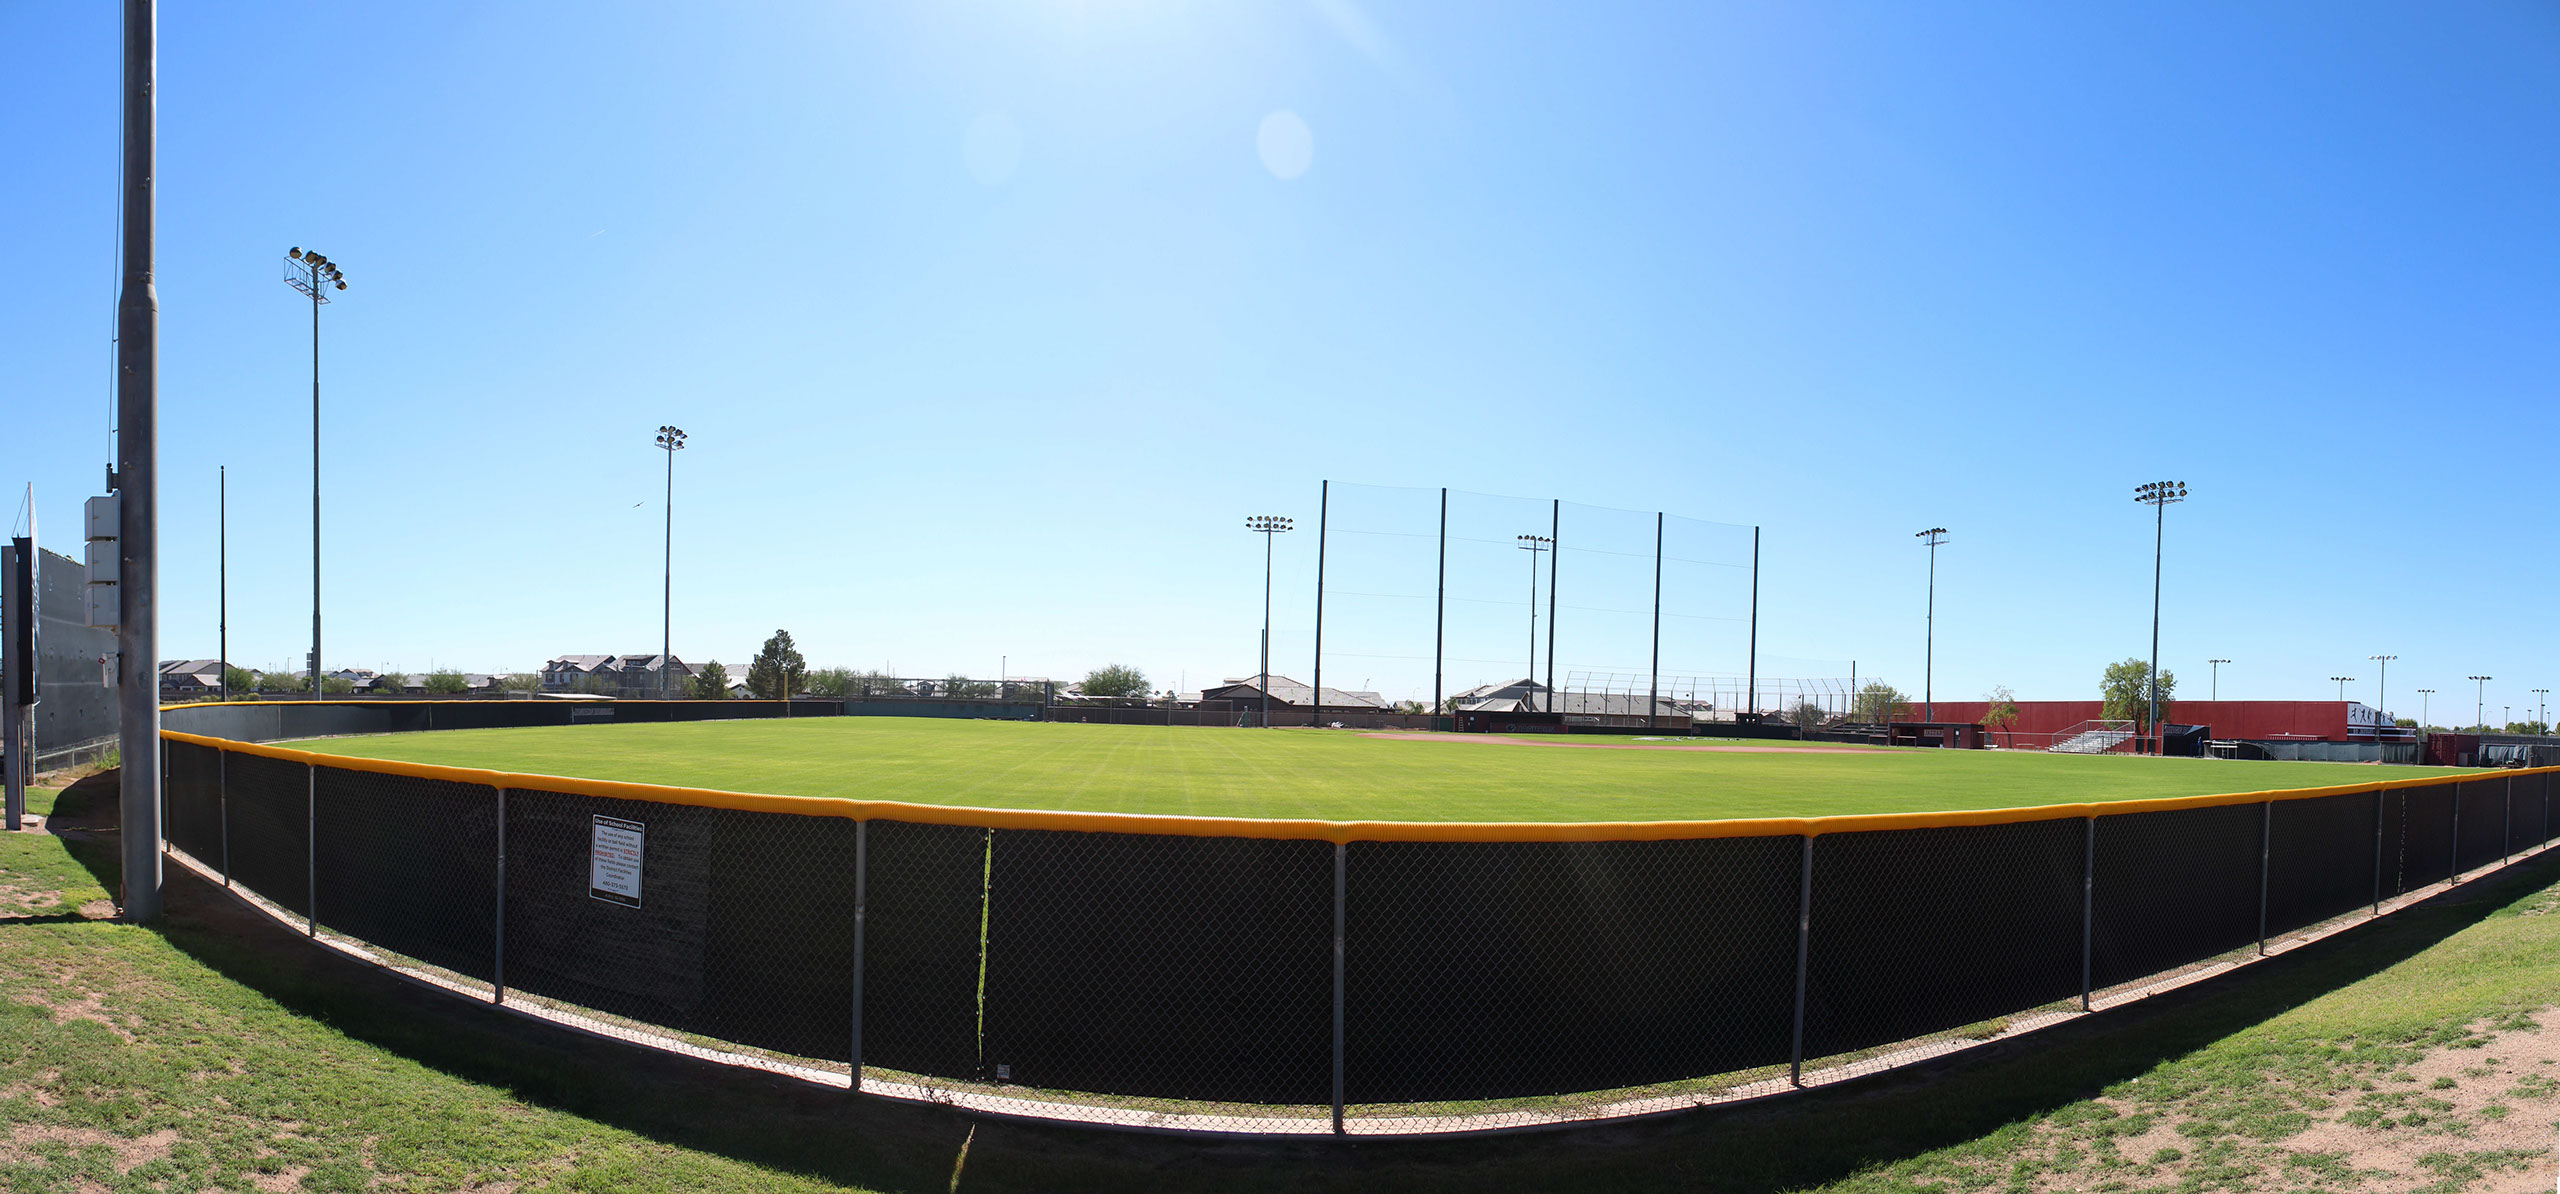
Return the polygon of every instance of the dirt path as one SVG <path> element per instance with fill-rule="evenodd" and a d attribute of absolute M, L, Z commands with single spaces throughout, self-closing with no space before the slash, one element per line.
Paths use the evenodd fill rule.
<path fill-rule="evenodd" d="M 1849 747 L 1819 746 L 1694 745 L 1641 743 L 1606 743 L 1547 740 L 1499 735 L 1456 735 L 1434 732 L 1364 732 L 1363 737 L 1381 739 L 1540 746 L 1586 749 L 1670 751 L 1714 753 L 1834 753 L 1845 754 L 1874 753 Z"/>

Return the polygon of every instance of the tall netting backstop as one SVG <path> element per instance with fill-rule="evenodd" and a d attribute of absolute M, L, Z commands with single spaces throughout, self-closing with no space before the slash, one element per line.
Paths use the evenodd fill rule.
<path fill-rule="evenodd" d="M 1197 1130 L 1285 1133 L 1461 1132 L 1640 1113 L 1766 1094 L 1869 1072 L 2065 1018 L 2359 919 L 2549 843 L 2551 770 L 2408 778 L 2313 790 L 1951 814 L 1679 823 L 1508 825 L 1301 822 L 1026 812 L 736 794 L 352 759 L 248 740 L 419 727 L 415 704 L 174 707 L 166 715 L 169 845 L 323 939 L 452 990 L 607 1032 L 898 1097 L 947 1101 L 994 1113 Z M 476 702 L 469 724 L 563 724 L 557 704 Z"/>

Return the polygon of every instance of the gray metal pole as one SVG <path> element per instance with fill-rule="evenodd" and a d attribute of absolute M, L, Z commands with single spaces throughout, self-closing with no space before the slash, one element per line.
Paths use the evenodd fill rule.
<path fill-rule="evenodd" d="M 1801 838 L 1800 880 L 1794 1010 L 1790 1068 L 1791 1085 L 1801 1086 L 1806 1034 L 1807 1000 L 1809 981 L 1809 938 L 1814 837 L 1806 835 Z"/>
<path fill-rule="evenodd" d="M 1262 698 L 1260 724 L 1264 729 L 1269 727 L 1271 677 L 1269 666 L 1274 534 L 1266 529 L 1266 572 L 1265 615 L 1262 628 L 1261 667 L 1260 689 Z"/>
<path fill-rule="evenodd" d="M 1750 615 L 1747 660 L 1747 685 L 1749 689 L 1749 703 L 1756 707 L 1756 650 L 1758 575 L 1760 556 L 1760 527 L 1754 526 L 1754 532 L 1750 589 Z"/>
<path fill-rule="evenodd" d="M 2159 673 L 2158 654 L 2163 547 L 2165 532 L 2165 502 L 2155 502 L 2155 599 L 2151 654 L 2148 678 L 2149 693 L 2147 729 L 2157 733 L 2159 714 Z"/>
<path fill-rule="evenodd" d="M 306 893 L 306 922 L 307 936 L 316 937 L 316 858 L 317 846 L 316 823 L 316 764 L 307 764 L 306 845 L 307 886 Z"/>
<path fill-rule="evenodd" d="M 1448 489 L 1442 486 L 1440 493 L 1440 509 L 1438 543 L 1438 576 L 1435 603 L 1434 692 L 1432 712 L 1435 730 L 1437 719 L 1442 714 L 1445 635 L 1446 554 L 1447 532 Z"/>
<path fill-rule="evenodd" d="M 228 846 L 227 771 L 227 751 L 216 749 L 218 773 L 218 814 L 221 830 L 221 867 L 225 888 L 232 887 L 231 867 Z"/>
<path fill-rule="evenodd" d="M 2094 816 L 2084 819 L 2083 933 L 2081 999 L 2082 1009 L 2085 1013 L 2093 1009 L 2095 829 L 2096 820 Z"/>
<path fill-rule="evenodd" d="M 2502 788 L 2502 796 L 2504 824 L 2502 830 L 2502 865 L 2512 860 L 2513 850 L 2512 821 L 2512 775 L 2505 778 Z"/>
<path fill-rule="evenodd" d="M 2452 886 L 2459 881 L 2459 821 L 2462 785 L 2457 783 L 2454 787 L 2449 802 L 2451 806 L 2451 828 L 2448 836 L 2450 841 L 2448 886 Z"/>
<path fill-rule="evenodd" d="M 860 1095 L 862 1086 L 863 1048 L 863 1013 L 865 994 L 865 956 L 867 917 L 867 821 L 857 821 L 854 848 L 854 897 L 849 1087 L 850 1093 Z"/>
<path fill-rule="evenodd" d="M 319 308 L 322 303 L 320 286 L 316 277 L 311 292 L 312 314 L 312 444 L 313 466 L 312 500 L 313 510 L 313 644 L 310 663 L 312 679 L 311 695 L 316 700 L 325 695 L 322 677 L 321 630 L 321 468 L 320 331 Z"/>
<path fill-rule="evenodd" d="M 13 646 L 19 640 L 21 628 L 13 622 L 5 625 L 12 647 L 0 647 L 0 773 L 0 816 L 9 832 L 20 831 L 25 811 L 25 786 L 31 772 L 29 735 L 23 731 L 27 708 L 19 703 L 20 670 L 35 664 Z M 20 558 L 33 562 L 32 538 L 22 538 L 0 547 L 0 592 L 9 598 L 0 607 L 10 609 L 1 619 L 36 610 L 41 584 L 29 584 L 24 611 L 16 611 Z"/>
<path fill-rule="evenodd" d="M 2266 952 L 2271 863 L 2272 814 L 2273 802 L 2269 801 L 2262 804 L 2261 877 L 2258 918 L 2258 955 L 2264 957 Z"/>
<path fill-rule="evenodd" d="M 118 315 L 118 489 L 120 493 L 119 558 L 118 690 L 123 908 L 127 921 L 155 922 L 162 912 L 162 835 L 158 817 L 160 787 L 156 573 L 157 472 L 156 447 L 158 315 L 155 278 L 156 180 L 156 0 L 124 0 L 124 170 L 122 276 Z"/>
<path fill-rule="evenodd" d="M 1329 511 L 1329 480 L 1322 480 L 1320 486 L 1318 561 L 1315 606 L 1313 664 L 1313 709 L 1310 726 L 1322 724 L 1322 694 L 1321 673 L 1324 583 Z"/>
<path fill-rule="evenodd" d="M 218 679 L 220 700 L 228 702 L 227 621 L 227 466 L 221 466 L 218 473 L 218 649 Z"/>
<path fill-rule="evenodd" d="M 1336 842 L 1334 847 L 1333 912 L 1332 1060 L 1332 1101 L 1334 1134 L 1344 1134 L 1346 1046 L 1345 1023 L 1346 956 L 1345 933 L 1347 894 L 1347 843 Z"/>
<path fill-rule="evenodd" d="M 1647 726 L 1649 730 L 1658 729 L 1660 626 L 1663 562 L 1664 514 L 1657 511 L 1657 538 L 1654 562 L 1654 583 L 1648 691 Z"/>
<path fill-rule="evenodd" d="M 659 696 L 661 700 L 668 699 L 669 676 L 671 669 L 672 536 L 672 466 L 674 447 L 664 448 L 666 458 L 666 488 L 662 590 L 662 651 L 659 670 Z"/>
<path fill-rule="evenodd" d="M 1934 537 L 1929 545 L 1927 613 L 1924 637 L 1924 720 L 1934 723 L 1933 671 L 1934 659 L 1934 559 L 1937 544 Z"/>
<path fill-rule="evenodd" d="M 495 905 L 493 941 L 493 1003 L 503 1004 L 506 989 L 504 972 L 505 952 L 505 925 L 507 790 L 501 787 L 496 789 L 496 852 Z"/>
<path fill-rule="evenodd" d="M 1556 582 L 1560 557 L 1560 499 L 1551 499 L 1551 529 L 1549 549 L 1548 626 L 1548 644 L 1546 677 L 1547 699 L 1547 712 L 1557 712 L 1555 680 L 1556 602 Z"/>

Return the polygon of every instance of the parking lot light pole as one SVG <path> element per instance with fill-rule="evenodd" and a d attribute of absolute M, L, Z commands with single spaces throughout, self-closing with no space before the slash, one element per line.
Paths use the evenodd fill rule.
<path fill-rule="evenodd" d="M 2339 684 L 2339 700 L 2344 702 L 2344 685 L 2354 681 L 2355 677 L 2341 676 L 2331 676 L 2330 680 Z"/>
<path fill-rule="evenodd" d="M 2546 733 L 2548 729 L 2547 700 L 2548 688 L 2535 688 L 2530 691 L 2537 696 L 2536 719 L 2537 724 L 2544 727 Z"/>
<path fill-rule="evenodd" d="M 1265 603 L 1261 642 L 1260 673 L 1257 686 L 1261 694 L 1261 726 L 1269 728 L 1270 685 L 1269 660 L 1273 554 L 1273 538 L 1279 533 L 1285 533 L 1291 529 L 1293 520 L 1282 516 L 1257 515 L 1248 517 L 1246 523 L 1249 531 L 1264 534 L 1266 539 L 1266 572 Z M 1321 692 L 1312 697 L 1312 707 L 1321 711 Z"/>
<path fill-rule="evenodd" d="M 2377 680 L 2376 731 L 2377 744 L 2381 741 L 2387 724 L 2383 719 L 2387 716 L 2387 675 L 2388 663 L 2397 659 L 2396 655 L 2382 654 L 2369 656 L 2369 660 L 2377 663 L 2380 669 Z"/>
<path fill-rule="evenodd" d="M 293 247 L 283 265 L 286 282 L 312 302 L 312 408 L 313 606 L 312 647 L 310 659 L 312 697 L 316 700 L 323 696 L 321 645 L 321 548 L 319 307 L 329 302 L 327 290 L 345 291 L 348 286 L 338 265 L 317 252 Z"/>
<path fill-rule="evenodd" d="M 2218 668 L 2220 664 L 2232 662 L 2229 658 L 2217 658 L 2208 660 L 2211 671 L 2210 699 L 2218 703 Z"/>
<path fill-rule="evenodd" d="M 2495 677 L 2484 675 L 2473 675 L 2465 677 L 2475 681 L 2475 729 L 2485 731 L 2485 683 Z"/>
<path fill-rule="evenodd" d="M 1936 548 L 1943 543 L 1948 532 L 1946 528 L 1935 527 L 1914 534 L 1929 550 L 1926 624 L 1924 631 L 1924 721 L 1934 723 L 1933 685 L 1934 617 L 1934 563 Z M 2156 650 L 2156 631 L 2155 627 L 2155 654 Z"/>
<path fill-rule="evenodd" d="M 2427 729 L 2430 718 L 2429 711 L 2432 695 L 2436 690 L 2429 688 L 2422 688 L 2417 690 L 2422 696 L 2422 713 L 2419 722 L 2419 729 L 2422 739 Z"/>

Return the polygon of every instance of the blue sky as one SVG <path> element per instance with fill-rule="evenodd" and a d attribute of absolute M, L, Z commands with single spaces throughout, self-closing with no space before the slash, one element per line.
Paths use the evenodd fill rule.
<path fill-rule="evenodd" d="M 1306 678 L 1320 479 L 1530 497 L 1467 507 L 1477 538 L 1453 565 L 1452 688 L 1520 671 L 1527 577 L 1503 541 L 1539 526 L 1547 498 L 1761 528 L 1763 673 L 1859 671 L 1921 686 L 1925 557 L 1910 533 L 1941 524 L 1935 691 L 2086 699 L 2104 662 L 2148 650 L 2151 523 L 2132 486 L 2183 478 L 2195 497 L 2170 513 L 2162 656 L 2194 696 L 2221 655 L 2223 697 L 2318 698 L 2395 652 L 2390 704 L 2488 672 L 2492 711 L 2560 678 L 2545 452 L 2560 361 L 2560 10 L 2544 3 L 1541 5 L 1008 0 L 1004 3 L 169 7 L 161 31 L 165 654 L 214 650 L 214 470 L 231 467 L 232 657 L 287 666 L 308 637 L 309 308 L 278 279 L 288 245 L 329 252 L 352 284 L 322 315 L 329 660 L 525 670 L 551 654 L 654 649 L 660 624 L 661 422 L 693 433 L 676 471 L 676 651 L 740 662 L 778 625 L 817 663 L 1064 677 L 1122 660 L 1169 684 L 1253 671 L 1263 554 L 1243 515 L 1295 516 L 1278 548 L 1277 669 Z M 114 278 L 116 31 L 109 4 L 0 8 L 1 215 L 16 234 L 0 299 L 7 461 L 60 549 L 106 458 Z M 1327 682 L 1427 693 L 1409 538 L 1343 534 L 1329 563 L 1330 609 Z M 1650 565 L 1618 553 L 1650 520 L 1596 515 L 1567 527 L 1559 672 L 1642 664 Z M 1670 594 L 1665 671 L 1739 670 L 1749 534 L 1700 525 Z M 1348 489 L 1337 527 L 1409 531 L 1418 506 Z"/>

